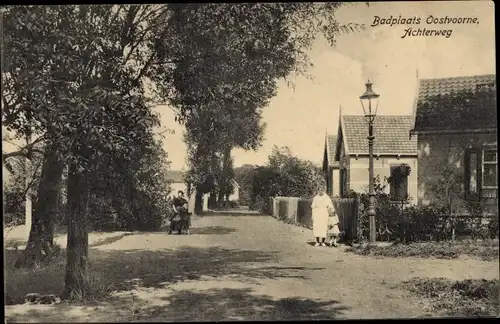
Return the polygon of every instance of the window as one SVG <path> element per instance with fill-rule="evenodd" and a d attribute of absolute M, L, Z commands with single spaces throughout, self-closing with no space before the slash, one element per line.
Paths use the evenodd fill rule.
<path fill-rule="evenodd" d="M 408 183 L 409 167 L 406 165 L 399 165 L 395 166 L 390 166 L 390 196 L 392 200 L 398 201 L 402 201 L 408 199 Z"/>
<path fill-rule="evenodd" d="M 482 198 L 496 198 L 496 192 L 498 188 L 497 167 L 497 150 L 491 148 L 477 149 L 471 148 L 466 150 L 465 155 L 465 191 L 466 199 L 472 201 L 478 201 Z"/>
<path fill-rule="evenodd" d="M 482 159 L 482 176 L 483 174 L 482 183 L 482 187 L 488 189 L 497 189 L 497 154 L 496 150 L 483 150 Z"/>

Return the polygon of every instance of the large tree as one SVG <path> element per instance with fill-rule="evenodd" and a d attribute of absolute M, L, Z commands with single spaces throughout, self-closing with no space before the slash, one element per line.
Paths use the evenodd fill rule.
<path fill-rule="evenodd" d="M 223 160 L 223 174 L 230 174 L 230 155 L 232 148 L 257 149 L 262 139 L 263 127 L 261 120 L 261 111 L 276 93 L 277 79 L 286 77 L 292 72 L 303 73 L 309 65 L 307 54 L 316 36 L 322 34 L 333 44 L 336 36 L 341 32 L 356 29 L 358 25 L 339 26 L 334 15 L 339 3 L 252 3 L 248 4 L 206 4 L 172 5 L 176 49 L 173 53 L 178 62 L 172 72 L 166 75 L 163 84 L 172 83 L 174 88 L 162 87 L 168 91 L 162 93 L 177 108 L 179 120 L 185 124 L 189 139 L 188 145 L 196 146 L 194 150 L 213 157 L 207 160 Z M 202 172 L 216 173 L 211 161 L 204 166 L 197 166 L 192 173 Z M 199 159 L 191 154 L 191 166 L 195 165 Z"/>
<path fill-rule="evenodd" d="M 51 242 L 51 215 L 59 189 L 63 165 L 68 164 L 68 242 L 67 246 L 68 262 L 66 277 L 66 295 L 85 295 L 85 285 L 88 242 L 86 225 L 89 191 L 89 180 L 103 155 L 111 154 L 117 158 L 127 159 L 134 148 L 147 145 L 153 140 L 152 128 L 159 122 L 144 94 L 144 82 L 156 64 L 162 65 L 157 54 L 148 49 L 157 37 L 161 37 L 160 28 L 168 24 L 167 9 L 164 5 L 132 6 L 105 5 L 101 6 L 20 6 L 7 8 L 4 17 L 5 46 L 2 75 L 2 81 L 7 85 L 2 96 L 4 103 L 3 119 L 10 129 L 20 134 L 37 133 L 45 140 L 46 156 L 38 195 L 40 206 L 35 206 L 35 214 L 29 241 L 25 255 L 40 255 L 38 246 Z"/>

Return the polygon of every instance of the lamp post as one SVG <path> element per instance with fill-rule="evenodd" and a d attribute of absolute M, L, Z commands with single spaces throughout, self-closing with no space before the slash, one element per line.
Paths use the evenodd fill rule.
<path fill-rule="evenodd" d="M 374 182 L 373 150 L 374 142 L 373 127 L 374 119 L 375 119 L 378 107 L 378 101 L 379 95 L 372 90 L 372 84 L 369 79 L 365 85 L 367 90 L 359 97 L 363 108 L 364 114 L 368 122 L 369 128 L 368 136 L 369 160 L 369 204 L 367 210 L 367 214 L 369 218 L 369 243 L 375 243 L 376 239 L 376 227 L 375 218 L 376 214 L 375 207 Z M 377 104 L 372 112 L 372 100 L 376 100 Z"/>

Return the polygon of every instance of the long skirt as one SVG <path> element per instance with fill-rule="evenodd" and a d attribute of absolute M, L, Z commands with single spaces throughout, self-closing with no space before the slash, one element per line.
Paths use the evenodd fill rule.
<path fill-rule="evenodd" d="M 326 238 L 327 234 L 328 226 L 328 218 L 329 214 L 327 209 L 321 209 L 317 208 L 312 211 L 313 215 L 312 214 L 313 226 L 313 236 L 316 237 Z"/>

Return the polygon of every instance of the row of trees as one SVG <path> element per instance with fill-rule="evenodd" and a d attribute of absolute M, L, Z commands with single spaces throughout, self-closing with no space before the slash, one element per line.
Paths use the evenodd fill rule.
<path fill-rule="evenodd" d="M 18 155 L 32 161 L 37 144 L 43 157 L 33 212 L 33 220 L 26 250 L 18 265 L 31 265 L 39 261 L 44 253 L 50 254 L 53 244 L 54 217 L 57 213 L 64 187 L 68 230 L 65 296 L 86 295 L 88 249 L 88 224 L 90 212 L 112 214 L 132 213 L 128 226 L 139 228 L 144 225 L 132 217 L 139 211 L 148 212 L 145 205 L 134 203 L 142 196 L 146 202 L 162 201 L 161 176 L 165 155 L 154 135 L 159 119 L 152 109 L 154 102 L 167 102 L 177 110 L 176 120 L 186 126 L 186 140 L 189 147 L 190 181 L 199 193 L 214 191 L 223 196 L 230 191 L 232 163 L 230 155 L 232 148 L 256 149 L 261 142 L 264 126 L 261 122 L 261 112 L 276 91 L 276 80 L 295 72 L 303 72 L 307 64 L 307 51 L 317 35 L 322 34 L 333 44 L 336 35 L 360 27 L 355 25 L 341 26 L 336 22 L 335 13 L 340 3 L 190 4 L 67 6 L 15 6 L 3 8 L 2 23 L 2 121 L 7 130 L 20 138 L 29 138 L 28 144 L 16 152 L 2 155 L 3 161 Z M 117 189 L 113 199 L 106 195 L 110 188 Z M 118 203 L 128 199 L 130 206 Z M 152 160 L 150 167 L 142 167 Z"/>
<path fill-rule="evenodd" d="M 197 209 L 201 208 L 201 195 L 210 192 L 210 204 L 214 205 L 232 192 L 233 170 L 231 152 L 233 148 L 257 149 L 263 139 L 265 124 L 261 122 L 262 111 L 277 91 L 277 79 L 286 77 L 291 73 L 304 73 L 310 64 L 306 55 L 316 36 L 323 35 L 333 44 L 338 33 L 353 31 L 362 27 L 355 24 L 341 26 L 336 22 L 335 12 L 341 5 L 337 3 L 267 3 L 263 4 L 242 4 L 184 5 L 175 8 L 174 14 L 183 17 L 189 16 L 189 23 L 175 25 L 178 44 L 191 44 L 180 48 L 184 50 L 179 54 L 187 58 L 173 70 L 173 78 L 175 87 L 170 103 L 179 109 L 179 119 L 186 127 L 186 141 L 189 149 L 188 160 L 189 170 L 186 181 L 190 183 L 197 194 Z"/>

